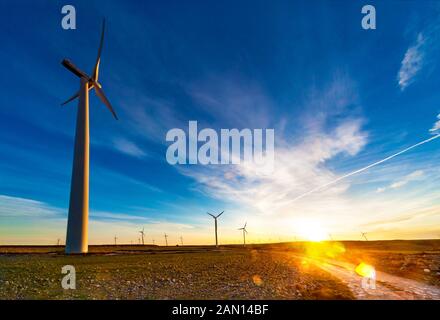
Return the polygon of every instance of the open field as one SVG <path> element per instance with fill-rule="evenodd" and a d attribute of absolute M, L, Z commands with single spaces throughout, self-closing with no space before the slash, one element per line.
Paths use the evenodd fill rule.
<path fill-rule="evenodd" d="M 440 299 L 440 240 L 418 240 L 414 241 L 359 241 L 307 243 L 302 242 L 243 246 L 222 246 L 218 249 L 211 246 L 192 246 L 166 247 L 133 245 L 103 246 L 90 246 L 90 254 L 83 256 L 65 256 L 61 246 L 0 246 L 0 299 Z M 353 271 L 360 261 L 375 266 L 377 273 L 377 286 L 375 290 L 361 288 L 361 277 Z M 77 290 L 62 290 L 61 285 L 61 268 L 65 265 L 72 265 L 76 267 Z"/>

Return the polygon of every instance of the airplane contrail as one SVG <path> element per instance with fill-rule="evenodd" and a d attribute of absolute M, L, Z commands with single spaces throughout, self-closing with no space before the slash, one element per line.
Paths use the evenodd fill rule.
<path fill-rule="evenodd" d="M 422 141 L 396 153 L 381 160 L 373 163 L 367 166 L 352 172 L 344 175 L 336 179 L 321 186 L 312 189 L 302 194 L 291 200 L 291 203 L 296 201 L 308 195 L 321 190 L 342 180 L 353 175 L 360 173 L 370 168 L 380 164 L 389 160 L 399 155 L 419 146 L 429 142 L 440 137 L 440 133 L 430 138 Z"/>

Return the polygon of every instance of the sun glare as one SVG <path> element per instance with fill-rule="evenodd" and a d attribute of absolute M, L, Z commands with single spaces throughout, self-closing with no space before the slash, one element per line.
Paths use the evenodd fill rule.
<path fill-rule="evenodd" d="M 363 262 L 362 262 L 355 268 L 355 272 L 361 276 L 364 277 L 370 277 L 370 278 L 374 277 L 375 273 L 375 269 L 374 267 Z"/>
<path fill-rule="evenodd" d="M 321 241 L 326 240 L 328 236 L 327 233 L 318 221 L 312 220 L 304 220 L 299 223 L 298 227 L 298 231 L 301 236 L 305 239 L 309 241 L 317 242 Z"/>

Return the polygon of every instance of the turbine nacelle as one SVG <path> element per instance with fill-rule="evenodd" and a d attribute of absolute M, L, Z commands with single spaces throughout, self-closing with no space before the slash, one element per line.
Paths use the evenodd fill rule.
<path fill-rule="evenodd" d="M 238 230 L 242 230 L 244 232 L 248 233 L 247 228 L 246 230 L 247 223 L 247 221 L 244 226 L 245 227 L 239 228 L 238 229 Z"/>
<path fill-rule="evenodd" d="M 81 79 L 86 79 L 88 82 L 88 90 L 95 89 L 96 94 L 113 115 L 116 120 L 119 120 L 112 106 L 102 90 L 102 85 L 98 81 L 100 60 L 103 44 L 105 28 L 105 19 L 103 22 L 100 43 L 97 58 L 93 72 L 92 77 L 77 67 L 73 62 L 68 59 L 64 59 L 61 64 L 75 75 Z M 61 105 L 64 105 L 74 100 L 79 97 L 81 91 L 79 91 Z"/>

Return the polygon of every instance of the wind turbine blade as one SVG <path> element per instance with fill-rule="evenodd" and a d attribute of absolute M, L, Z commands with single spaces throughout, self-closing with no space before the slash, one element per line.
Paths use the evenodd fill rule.
<path fill-rule="evenodd" d="M 79 97 L 79 92 L 78 92 L 75 94 L 66 101 L 65 102 L 61 104 L 63 106 L 70 102 Z"/>
<path fill-rule="evenodd" d="M 214 218 L 216 218 L 214 215 L 208 212 L 207 213 L 207 214 Z"/>
<path fill-rule="evenodd" d="M 217 214 L 217 218 L 221 216 L 224 212 L 223 210 L 218 216 Z"/>
<path fill-rule="evenodd" d="M 73 73 L 80 78 L 83 78 L 90 79 L 90 78 L 86 73 L 81 70 L 69 60 L 68 59 L 64 59 L 61 64 L 67 69 Z"/>
<path fill-rule="evenodd" d="M 247 225 L 247 222 L 245 222 L 245 224 L 243 228 L 245 229 Z"/>
<path fill-rule="evenodd" d="M 105 95 L 103 91 L 96 82 L 95 84 L 94 82 L 94 88 L 97 95 L 100 99 L 103 102 L 113 115 L 116 120 L 118 120 L 118 118 L 113 108 L 108 100 Z"/>
<path fill-rule="evenodd" d="M 101 36 L 99 45 L 97 58 L 93 72 L 92 77 L 93 80 L 98 81 L 99 75 L 99 69 L 101 54 L 103 46 L 104 37 L 105 31 L 105 19 L 103 19 Z"/>

